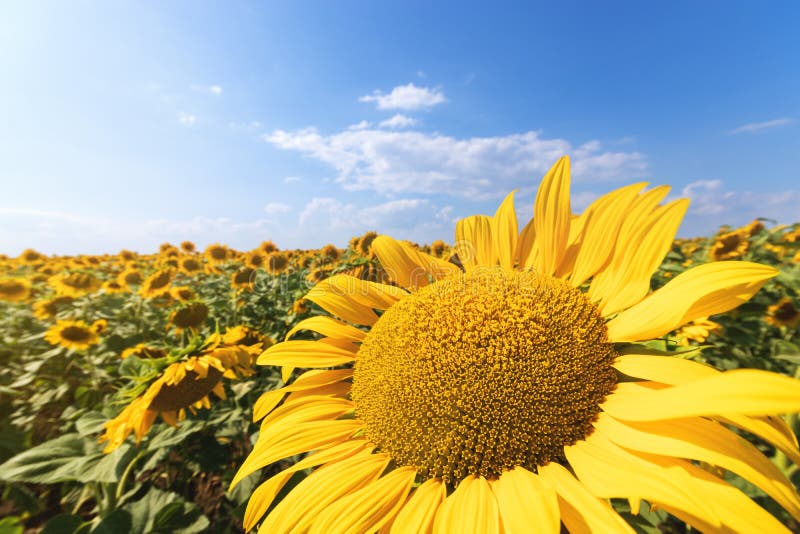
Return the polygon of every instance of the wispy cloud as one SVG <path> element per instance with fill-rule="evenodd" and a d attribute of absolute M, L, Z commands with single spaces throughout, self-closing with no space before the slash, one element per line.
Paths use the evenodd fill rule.
<path fill-rule="evenodd" d="M 440 88 L 419 87 L 411 83 L 406 85 L 394 87 L 390 93 L 384 93 L 378 90 L 374 91 L 373 94 L 363 96 L 358 99 L 361 102 L 375 102 L 378 109 L 385 110 L 399 109 L 406 110 L 414 110 L 430 108 L 439 104 L 446 102 L 446 98 Z"/>
<path fill-rule="evenodd" d="M 264 136 L 265 140 L 278 148 L 301 152 L 336 169 L 338 174 L 336 181 L 349 190 L 373 190 L 385 195 L 401 193 L 429 194 L 438 193 L 475 199 L 494 198 L 529 181 L 537 182 L 556 160 L 564 154 L 572 154 L 573 174 L 577 181 L 599 181 L 638 178 L 647 174 L 647 162 L 643 153 L 604 151 L 599 142 L 594 141 L 575 147 L 565 139 L 548 139 L 533 131 L 503 136 L 460 139 L 435 133 L 415 131 L 392 131 L 376 129 L 348 130 L 325 136 L 314 127 L 293 131 L 276 130 Z"/>
<path fill-rule="evenodd" d="M 408 116 L 401 114 L 396 114 L 390 118 L 380 122 L 379 126 L 383 128 L 397 129 L 410 127 L 416 125 L 418 122 L 418 120 Z"/>
<path fill-rule="evenodd" d="M 728 134 L 752 133 L 793 123 L 794 119 L 786 117 L 762 122 L 745 124 L 729 131 Z"/>
<path fill-rule="evenodd" d="M 196 124 L 198 117 L 192 114 L 184 112 L 179 112 L 178 119 L 179 123 L 184 125 L 190 127 Z"/>
<path fill-rule="evenodd" d="M 302 178 L 295 176 L 286 176 L 283 178 L 283 182 L 288 184 L 289 183 L 299 182 Z"/>
<path fill-rule="evenodd" d="M 288 213 L 291 211 L 291 207 L 285 204 L 276 202 L 270 202 L 264 206 L 264 212 L 272 216 L 280 215 Z"/>
<path fill-rule="evenodd" d="M 223 92 L 222 86 L 215 84 L 210 85 L 192 84 L 189 88 L 193 91 L 208 94 L 214 96 L 220 96 Z"/>

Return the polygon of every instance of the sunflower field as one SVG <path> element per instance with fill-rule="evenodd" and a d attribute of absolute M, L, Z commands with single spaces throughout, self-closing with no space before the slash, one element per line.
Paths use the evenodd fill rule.
<path fill-rule="evenodd" d="M 352 239 L 345 249 L 330 245 L 318 250 L 279 250 L 270 240 L 249 251 L 238 251 L 218 243 L 197 251 L 193 243 L 163 244 L 156 254 L 141 254 L 124 250 L 115 255 L 47 256 L 32 249 L 0 261 L 0 533 L 242 532 L 261 525 L 264 532 L 278 532 L 268 524 L 280 515 L 298 532 L 311 525 L 287 508 L 298 495 L 323 499 L 306 481 L 355 457 L 361 465 L 340 483 L 366 476 L 361 471 L 376 455 L 358 456 L 356 441 L 308 442 L 305 448 L 282 447 L 279 435 L 324 420 L 332 432 L 353 432 L 350 398 L 360 404 L 370 432 L 402 441 L 409 431 L 397 428 L 396 418 L 375 415 L 390 402 L 376 393 L 390 387 L 381 339 L 411 353 L 430 341 L 411 331 L 413 325 L 456 329 L 420 315 L 383 314 L 361 349 L 371 366 L 350 393 L 351 359 L 338 331 L 360 341 L 366 331 L 354 320 L 368 304 L 335 300 L 331 288 L 344 279 L 398 289 L 414 284 L 387 269 L 406 258 L 425 257 L 449 269 L 469 268 L 457 244 L 393 242 L 393 250 L 373 232 Z M 644 291 L 656 291 L 692 269 L 723 262 L 763 264 L 777 270 L 750 299 L 729 311 L 695 317 L 677 328 L 636 345 L 638 353 L 709 365 L 725 372 L 743 367 L 800 379 L 800 225 L 778 227 L 766 220 L 695 239 L 675 239 Z M 737 424 L 732 411 L 728 419 L 692 418 L 696 411 L 674 420 L 722 427 L 764 460 L 762 465 L 731 445 L 720 453 L 736 460 L 715 462 L 713 454 L 691 456 L 682 464 L 696 479 L 723 481 L 740 491 L 790 531 L 799 531 L 797 487 L 800 482 L 796 436 L 800 431 L 797 414 L 750 419 L 753 425 Z M 513 500 L 511 476 L 498 477 L 506 467 L 470 467 L 475 460 L 441 455 L 430 461 L 404 443 L 394 448 L 394 460 L 376 464 L 373 494 L 393 495 L 365 509 L 344 498 L 320 517 L 332 521 L 349 506 L 359 510 L 358 525 L 342 531 L 389 531 L 391 517 L 432 526 L 431 520 L 406 512 L 424 491 L 452 494 L 457 480 L 471 480 L 474 496 L 485 489 L 477 481 L 491 480 L 505 531 L 512 532 L 513 519 L 500 497 Z M 609 506 L 633 531 L 648 533 L 703 531 L 709 516 L 638 491 L 599 500 L 600 486 L 583 477 L 578 450 L 567 458 L 583 484 L 594 494 L 591 506 Z M 535 479 L 519 478 L 517 489 L 542 482 L 556 488 L 562 523 L 571 531 L 577 529 L 583 507 L 570 516 L 569 496 L 582 491 L 555 461 Z M 608 385 L 583 384 L 602 398 L 613 387 L 630 386 L 608 366 Z M 513 465 L 544 465 L 561 453 L 537 448 L 537 457 L 524 457 Z M 457 402 L 459 411 L 480 410 L 495 418 L 492 406 L 473 405 L 474 391 Z M 517 317 L 536 317 L 541 301 L 510 305 Z M 505 279 L 492 274 L 480 279 L 482 284 L 510 296 Z M 455 434 L 451 450 L 481 449 Z M 424 395 L 437 384 L 424 373 L 417 382 Z M 518 435 L 501 435 L 495 448 L 512 447 Z M 550 284 L 542 289 L 555 298 L 567 291 Z M 572 443 L 589 431 L 575 424 Z M 661 424 L 650 421 L 628 427 L 638 429 Z M 384 317 L 396 322 L 377 332 Z M 654 466 L 664 457 L 650 450 Z M 309 461 L 329 450 L 329 459 Z M 354 496 L 366 483 L 347 489 Z M 402 401 L 413 405 L 418 392 Z M 324 510 L 306 509 L 305 518 Z M 409 411 L 408 417 L 433 418 Z M 258 442 L 272 439 L 272 449 Z M 312 469 L 325 461 L 336 465 Z M 463 325 L 464 339 L 473 331 Z M 390 403 L 393 414 L 403 407 Z M 327 311 L 346 321 L 333 321 Z"/>

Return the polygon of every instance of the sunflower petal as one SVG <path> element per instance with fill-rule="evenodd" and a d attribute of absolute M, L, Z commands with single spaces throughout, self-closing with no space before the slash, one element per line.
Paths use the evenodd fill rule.
<path fill-rule="evenodd" d="M 513 190 L 498 208 L 492 220 L 492 233 L 495 250 L 495 254 L 498 256 L 501 267 L 507 270 L 514 270 L 515 254 L 517 245 L 518 233 L 518 227 L 516 213 L 514 206 L 514 195 L 517 190 Z"/>
<path fill-rule="evenodd" d="M 303 320 L 298 323 L 288 332 L 285 339 L 288 340 L 297 332 L 303 330 L 310 330 L 322 334 L 323 336 L 341 339 L 345 339 L 356 342 L 363 340 L 366 335 L 364 331 L 330 317 L 324 316 L 315 316 Z"/>
<path fill-rule="evenodd" d="M 740 261 L 729 261 L 704 264 L 682 273 L 639 303 L 623 312 L 607 323 L 609 339 L 614 342 L 636 341 L 656 338 L 694 319 L 727 311 L 743 303 L 756 293 L 767 280 L 779 273 L 774 268 L 764 265 Z"/>
<path fill-rule="evenodd" d="M 521 467 L 517 467 L 501 474 L 499 478 L 490 482 L 490 487 L 496 498 L 503 527 L 503 531 L 507 534 L 523 534 L 529 532 L 532 525 L 537 525 L 537 532 L 558 534 L 560 530 L 560 519 L 558 503 L 555 490 L 545 481 L 537 475 Z"/>
<path fill-rule="evenodd" d="M 537 255 L 535 267 L 539 273 L 552 276 L 556 271 L 566 251 L 568 242 L 571 216 L 569 192 L 570 186 L 570 159 L 565 155 L 549 170 L 540 184 L 534 206 L 534 219 Z"/>
<path fill-rule="evenodd" d="M 570 533 L 578 534 L 596 532 L 621 532 L 633 534 L 635 531 L 625 521 L 606 501 L 594 496 L 566 469 L 558 463 L 553 462 L 538 468 L 539 475 L 554 488 L 558 496 L 561 518 Z"/>
<path fill-rule="evenodd" d="M 358 532 L 375 532 L 393 520 L 404 503 L 416 476 L 416 469 L 409 467 L 401 467 L 391 471 L 375 481 L 335 502 L 323 510 L 310 526 L 309 534 L 347 533 Z"/>
<path fill-rule="evenodd" d="M 677 357 L 630 353 L 621 355 L 616 358 L 613 365 L 620 372 L 631 377 L 658 382 L 670 385 L 677 385 L 719 374 L 719 370 L 709 365 Z M 637 350 L 633 346 L 630 351 Z"/>
<path fill-rule="evenodd" d="M 351 362 L 355 360 L 355 353 L 349 350 L 318 341 L 296 341 L 292 340 L 279 343 L 270 347 L 258 357 L 257 363 L 261 365 L 290 366 L 312 368 L 319 367 L 331 367 Z"/>
<path fill-rule="evenodd" d="M 407 244 L 396 240 L 388 236 L 382 235 L 373 240 L 372 248 L 390 279 L 400 286 L 409 290 L 414 291 L 430 283 L 429 278 L 437 280 L 460 271 L 457 266 L 447 261 L 435 257 L 418 250 Z"/>
<path fill-rule="evenodd" d="M 483 215 L 476 215 L 459 220 L 456 224 L 455 241 L 455 247 L 459 260 L 464 267 L 468 271 L 478 266 L 493 266 L 498 262 L 493 243 L 492 226 L 492 219 Z"/>
<path fill-rule="evenodd" d="M 635 395 L 609 395 L 601 406 L 604 411 L 616 418 L 628 421 L 649 421 L 698 416 L 726 415 L 730 413 L 745 415 L 762 415 L 800 412 L 800 381 L 780 374 L 750 369 L 735 369 L 680 385 L 659 390 L 643 391 Z"/>
<path fill-rule="evenodd" d="M 535 260 L 535 249 L 534 245 L 535 241 L 535 226 L 532 218 L 523 228 L 519 236 L 515 253 L 516 262 L 520 268 L 529 268 L 533 267 Z"/>
<path fill-rule="evenodd" d="M 433 478 L 426 481 L 416 488 L 408 501 L 400 511 L 391 527 L 391 534 L 413 534 L 422 533 L 429 534 L 433 532 L 433 526 L 439 508 L 446 498 L 446 486 L 441 480 Z"/>
<path fill-rule="evenodd" d="M 454 493 L 449 496 L 440 507 L 436 517 L 434 531 L 439 532 L 457 532 L 465 534 L 500 534 L 500 521 L 497 501 L 486 479 L 482 477 L 478 478 L 468 474 L 459 484 Z"/>

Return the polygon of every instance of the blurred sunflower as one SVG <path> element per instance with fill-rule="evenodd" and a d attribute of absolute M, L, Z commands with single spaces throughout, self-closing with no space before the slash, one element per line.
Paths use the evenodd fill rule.
<path fill-rule="evenodd" d="M 156 359 L 166 357 L 168 353 L 166 350 L 162 348 L 152 347 L 144 343 L 140 343 L 135 346 L 126 349 L 121 353 L 120 358 L 123 359 L 133 356 L 144 359 Z"/>
<path fill-rule="evenodd" d="M 191 275 L 199 272 L 203 269 L 203 265 L 201 261 L 194 257 L 189 256 L 178 259 L 178 265 L 181 272 Z"/>
<path fill-rule="evenodd" d="M 171 314 L 169 320 L 169 324 L 173 325 L 180 331 L 191 329 L 195 330 L 204 324 L 209 314 L 209 309 L 207 305 L 202 302 L 197 301 L 183 305 Z"/>
<path fill-rule="evenodd" d="M 224 344 L 229 346 L 238 345 L 250 346 L 258 344 L 265 348 L 273 345 L 276 342 L 271 338 L 264 335 L 256 330 L 244 325 L 240 325 L 233 327 L 229 327 L 223 335 L 222 340 Z"/>
<path fill-rule="evenodd" d="M 354 248 L 356 252 L 362 256 L 370 258 L 374 256 L 373 255 L 372 244 L 374 240 L 378 235 L 376 232 L 369 231 L 359 238 L 356 242 Z"/>
<path fill-rule="evenodd" d="M 170 294 L 169 293 L 174 272 L 170 269 L 160 269 L 146 278 L 139 289 L 139 294 L 146 298 L 156 298 Z"/>
<path fill-rule="evenodd" d="M 289 262 L 287 257 L 285 254 L 278 252 L 273 252 L 268 255 L 266 259 L 266 263 L 265 267 L 268 273 L 272 275 L 279 275 L 287 269 Z"/>
<path fill-rule="evenodd" d="M 48 320 L 54 318 L 60 310 L 58 309 L 61 307 L 72 303 L 74 299 L 68 296 L 57 296 L 52 298 L 35 302 L 33 305 L 33 312 L 36 317 L 42 320 Z"/>
<path fill-rule="evenodd" d="M 180 249 L 185 252 L 187 253 L 191 253 L 195 252 L 196 248 L 195 244 L 193 242 L 189 241 L 183 241 L 180 245 Z"/>
<path fill-rule="evenodd" d="M 19 255 L 18 259 L 21 263 L 30 265 L 41 262 L 47 259 L 44 255 L 32 249 L 26 249 Z"/>
<path fill-rule="evenodd" d="M 95 292 L 102 286 L 102 281 L 91 274 L 79 272 L 69 273 L 54 276 L 49 279 L 49 283 L 56 291 L 59 295 L 75 297 L 76 298 Z"/>
<path fill-rule="evenodd" d="M 31 294 L 31 285 L 26 279 L 20 278 L 0 278 L 0 301 L 15 302 L 23 302 L 28 300 Z"/>
<path fill-rule="evenodd" d="M 245 266 L 249 267 L 253 269 L 258 269 L 264 267 L 266 258 L 265 254 L 259 250 L 255 250 L 246 254 L 244 260 Z"/>
<path fill-rule="evenodd" d="M 194 291 L 189 287 L 185 286 L 180 286 L 178 287 L 172 287 L 169 292 L 173 299 L 182 302 L 187 302 L 195 299 L 196 295 Z"/>
<path fill-rule="evenodd" d="M 144 278 L 143 274 L 138 269 L 132 268 L 125 268 L 117 277 L 117 282 L 122 286 L 129 287 L 135 285 L 139 285 L 143 282 Z"/>
<path fill-rule="evenodd" d="M 328 244 L 323 247 L 320 251 L 321 255 L 325 261 L 335 261 L 339 258 L 340 254 L 339 250 L 336 246 L 332 244 Z"/>
<path fill-rule="evenodd" d="M 74 350 L 84 350 L 95 344 L 99 343 L 98 331 L 94 328 L 95 325 L 90 326 L 81 320 L 59 320 L 56 324 L 46 331 L 44 339 L 51 344 Z"/>
<path fill-rule="evenodd" d="M 722 329 L 721 325 L 708 319 L 708 317 L 700 317 L 683 326 L 675 333 L 675 338 L 680 346 L 689 346 L 691 341 L 699 343 L 705 342 L 712 333 L 720 333 Z"/>
<path fill-rule="evenodd" d="M 668 251 L 689 202 L 683 199 L 660 205 L 669 188 L 633 184 L 600 197 L 580 216 L 572 217 L 569 196 L 569 160 L 563 157 L 546 175 L 539 188 L 532 219 L 519 234 L 512 192 L 492 217 L 472 216 L 456 224 L 456 251 L 465 270 L 382 235 L 371 246 L 395 285 L 377 284 L 338 274 L 316 285 L 305 297 L 339 318 L 316 316 L 300 322 L 282 342 L 264 351 L 258 364 L 311 369 L 283 388 L 263 394 L 254 407 L 254 419 L 262 421 L 258 441 L 232 481 L 233 486 L 253 472 L 290 456 L 317 451 L 263 482 L 252 494 L 244 517 L 245 529 L 251 529 L 264 517 L 261 532 L 559 532 L 562 524 L 571 532 L 634 532 L 605 499 L 627 498 L 636 512 L 642 499 L 703 531 L 786 531 L 775 518 L 733 486 L 691 462 L 704 461 L 740 475 L 762 489 L 795 517 L 800 519 L 800 500 L 791 482 L 757 448 L 724 425 L 739 427 L 768 441 L 796 462 L 800 456 L 792 431 L 775 414 L 800 410 L 800 381 L 759 370 L 722 371 L 682 358 L 654 355 L 635 342 L 655 339 L 693 320 L 732 309 L 751 297 L 776 271 L 770 267 L 746 262 L 716 262 L 689 269 L 650 295 L 650 277 Z M 273 508 L 273 501 L 295 472 L 319 467 L 291 489 Z M 303 329 L 325 336 L 315 342 L 290 339 Z"/>
<path fill-rule="evenodd" d="M 248 289 L 252 292 L 256 273 L 255 269 L 248 267 L 237 269 L 231 276 L 231 286 L 241 290 Z"/>
<path fill-rule="evenodd" d="M 269 254 L 275 252 L 279 250 L 277 246 L 271 241 L 264 241 L 259 245 L 258 249 L 265 254 Z"/>
<path fill-rule="evenodd" d="M 159 377 L 149 385 L 144 393 L 130 402 L 119 415 L 105 424 L 105 432 L 99 437 L 99 442 L 108 442 L 103 452 L 109 453 L 119 447 L 132 432 L 135 436 L 137 443 L 145 436 L 159 415 L 168 424 L 175 425 L 185 418 L 187 409 L 193 412 L 197 409 L 210 407 L 209 394 L 213 393 L 219 398 L 226 399 L 222 378 L 233 379 L 252 375 L 252 365 L 255 354 L 262 349 L 258 343 L 251 347 L 219 345 L 218 338 L 198 356 L 191 356 L 185 360 L 173 363 L 166 367 Z"/>
<path fill-rule="evenodd" d="M 749 236 L 747 232 L 742 230 L 725 233 L 717 237 L 711 248 L 709 253 L 712 260 L 719 261 L 734 259 L 742 256 L 749 249 Z"/>
<path fill-rule="evenodd" d="M 135 252 L 123 249 L 117 255 L 119 259 L 123 262 L 130 262 L 135 260 L 139 255 Z"/>
<path fill-rule="evenodd" d="M 225 246 L 220 244 L 213 244 L 206 247 L 204 254 L 209 263 L 214 264 L 219 264 L 224 263 L 230 260 L 233 252 Z"/>
<path fill-rule="evenodd" d="M 765 230 L 764 224 L 760 221 L 756 219 L 751 222 L 740 229 L 748 235 L 748 237 L 753 237 Z"/>
<path fill-rule="evenodd" d="M 127 291 L 128 289 L 126 285 L 122 285 L 116 280 L 109 280 L 103 283 L 102 288 L 104 292 L 109 294 L 122 293 Z"/>
<path fill-rule="evenodd" d="M 791 297 L 782 297 L 776 304 L 770 305 L 767 309 L 767 315 L 765 320 L 770 324 L 776 327 L 782 327 L 795 328 L 800 322 L 800 312 L 795 306 Z"/>

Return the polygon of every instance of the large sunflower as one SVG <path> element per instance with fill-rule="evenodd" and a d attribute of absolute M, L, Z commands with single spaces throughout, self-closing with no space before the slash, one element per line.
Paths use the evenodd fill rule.
<path fill-rule="evenodd" d="M 301 321 L 286 338 L 308 330 L 325 336 L 316 341 L 290 340 L 271 347 L 260 356 L 258 364 L 312 368 L 281 389 L 263 394 L 254 407 L 254 419 L 263 420 L 258 440 L 232 484 L 276 461 L 312 451 L 310 455 L 262 483 L 253 493 L 244 518 L 250 530 L 270 511 L 261 525 L 262 532 L 559 532 L 562 523 L 571 532 L 634 532 L 606 500 L 626 497 L 636 512 L 642 499 L 702 530 L 785 531 L 781 523 L 737 489 L 692 461 L 713 465 L 749 480 L 800 520 L 800 500 L 790 481 L 754 446 L 731 429 L 735 427 L 761 437 L 797 463 L 800 459 L 795 436 L 776 414 L 800 410 L 800 381 L 759 370 L 720 371 L 701 363 L 652 353 L 636 342 L 660 337 L 692 320 L 729 310 L 750 298 L 776 271 L 770 267 L 744 262 L 719 262 L 690 269 L 650 295 L 650 277 L 668 250 L 688 203 L 685 199 L 659 205 L 669 191 L 665 186 L 642 192 L 646 184 L 628 186 L 601 197 L 580 216 L 572 216 L 569 200 L 569 159 L 563 158 L 547 173 L 539 188 L 532 221 L 519 233 L 511 193 L 493 217 L 472 216 L 457 223 L 456 248 L 463 269 L 382 235 L 371 246 L 395 285 L 385 285 L 337 275 L 320 283 L 305 296 L 338 318 L 319 316 Z M 272 508 L 277 495 L 295 473 L 317 467 Z"/>
<path fill-rule="evenodd" d="M 83 320 L 59 320 L 56 324 L 47 330 L 44 337 L 46 341 L 53 345 L 61 346 L 68 349 L 79 350 L 85 350 L 99 342 L 97 322 L 91 325 L 87 325 Z"/>

